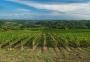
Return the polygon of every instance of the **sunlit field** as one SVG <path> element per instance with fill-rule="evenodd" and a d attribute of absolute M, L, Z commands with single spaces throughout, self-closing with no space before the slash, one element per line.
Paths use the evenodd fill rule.
<path fill-rule="evenodd" d="M 79 62 L 90 62 L 90 49 L 89 51 L 90 45 L 90 30 L 88 29 L 74 29 L 70 30 L 58 29 L 32 29 L 28 30 L 14 30 L 4 31 L 0 31 L 0 59 L 1 62 L 73 62 L 71 61 L 76 62 L 76 61 Z"/>

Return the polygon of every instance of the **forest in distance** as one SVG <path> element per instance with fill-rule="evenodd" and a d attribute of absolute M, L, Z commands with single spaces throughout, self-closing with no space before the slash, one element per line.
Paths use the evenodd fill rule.
<path fill-rule="evenodd" d="M 37 28 L 44 28 L 49 29 L 47 28 L 52 29 L 52 28 L 57 29 L 90 29 L 90 20 L 0 20 L 0 30 L 7 30 L 12 29 L 10 30 L 24 29 Z"/>

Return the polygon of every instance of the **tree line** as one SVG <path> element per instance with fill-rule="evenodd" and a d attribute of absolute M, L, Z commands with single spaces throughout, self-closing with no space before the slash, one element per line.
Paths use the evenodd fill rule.
<path fill-rule="evenodd" d="M 10 30 L 23 29 L 36 28 L 48 28 L 51 29 L 49 28 L 62 29 L 90 29 L 90 20 L 7 20 L 3 21 L 5 20 L 0 20 L 0 29 L 3 30 L 8 30 L 12 29 Z"/>

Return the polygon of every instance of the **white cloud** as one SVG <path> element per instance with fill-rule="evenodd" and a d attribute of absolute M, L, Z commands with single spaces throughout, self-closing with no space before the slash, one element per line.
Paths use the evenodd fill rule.
<path fill-rule="evenodd" d="M 79 13 L 83 11 L 85 14 L 89 9 L 90 11 L 90 3 L 79 3 L 65 4 L 44 4 L 33 2 L 27 1 L 23 1 L 15 0 L 17 1 L 12 0 L 11 1 L 19 3 L 26 5 L 31 6 L 38 9 L 44 9 L 56 11 L 69 12 L 75 13 L 73 12 L 78 13 Z"/>
<path fill-rule="evenodd" d="M 10 1 L 15 2 L 26 5 L 32 7 L 39 9 L 42 9 L 54 11 L 56 15 L 57 13 L 57 15 L 62 14 L 58 12 L 62 12 L 69 15 L 78 16 L 84 18 L 82 17 L 87 18 L 89 18 L 90 20 L 90 2 L 84 3 L 78 3 L 64 4 L 44 4 L 35 2 L 27 1 L 13 0 L 7 0 Z M 25 11 L 26 11 L 26 10 L 25 9 Z"/>

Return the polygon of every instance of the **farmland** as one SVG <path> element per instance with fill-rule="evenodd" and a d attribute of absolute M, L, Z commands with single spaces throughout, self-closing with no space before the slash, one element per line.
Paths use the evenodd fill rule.
<path fill-rule="evenodd" d="M 90 29 L 72 29 L 68 30 L 60 29 L 41 29 L 37 28 L 39 29 L 19 30 L 12 30 L 4 31 L 0 31 L 0 59 L 3 59 L 1 60 L 0 61 L 3 62 L 77 62 L 75 61 L 80 62 L 90 62 L 90 49 L 89 51 L 90 47 Z"/>
<path fill-rule="evenodd" d="M 80 47 L 89 47 L 90 45 L 90 33 L 89 35 L 90 31 L 90 30 L 61 30 L 55 29 L 57 30 L 53 29 L 49 30 L 42 29 L 38 29 L 34 30 L 36 29 L 33 29 L 29 30 L 24 30 L 20 31 L 22 30 L 10 31 L 4 32 L 0 32 L 0 47 L 3 48 L 18 48 L 27 47 L 34 48 L 34 47 L 36 48 L 41 47 L 39 48 L 44 47 L 54 47 L 52 48 L 59 47 L 57 48 L 62 47 L 75 47 L 73 48 Z"/>
<path fill-rule="evenodd" d="M 0 20 L 0 62 L 90 62 L 90 20 Z"/>

